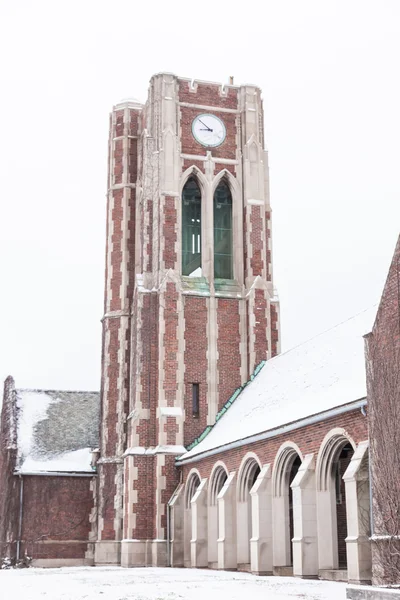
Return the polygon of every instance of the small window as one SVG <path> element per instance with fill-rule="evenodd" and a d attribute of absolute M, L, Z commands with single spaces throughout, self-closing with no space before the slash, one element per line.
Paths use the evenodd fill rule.
<path fill-rule="evenodd" d="M 193 416 L 198 417 L 199 415 L 199 383 L 193 383 L 192 386 L 192 410 Z"/>

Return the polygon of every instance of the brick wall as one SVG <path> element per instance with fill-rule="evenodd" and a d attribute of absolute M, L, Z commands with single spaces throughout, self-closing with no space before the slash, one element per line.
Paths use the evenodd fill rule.
<path fill-rule="evenodd" d="M 93 496 L 90 486 L 92 477 L 80 477 L 24 476 L 23 499 L 22 552 L 35 559 L 51 558 L 84 559 L 88 549 L 90 528 L 89 516 L 93 506 Z"/>
<path fill-rule="evenodd" d="M 241 380 L 240 369 L 241 365 L 240 346 L 240 331 L 239 302 L 232 299 L 221 299 L 217 300 L 217 325 L 218 329 L 217 350 L 218 355 L 217 364 L 218 373 L 219 411 L 232 394 L 241 384 Z"/>
<path fill-rule="evenodd" d="M 98 465 L 99 478 L 98 482 L 99 506 L 99 539 L 106 540 L 118 539 L 121 535 L 121 528 L 117 523 L 122 523 L 121 500 L 113 501 L 121 493 L 123 476 L 121 467 L 116 466 L 123 452 L 126 441 L 126 417 L 129 412 L 130 370 L 130 343 L 131 333 L 129 311 L 133 298 L 134 286 L 136 209 L 136 196 L 134 187 L 137 177 L 138 150 L 137 145 L 140 111 L 124 107 L 115 109 L 110 120 L 107 218 L 105 284 L 105 317 L 103 321 L 100 444 L 100 459 L 107 458 L 106 462 L 100 461 Z"/>
<path fill-rule="evenodd" d="M 378 310 L 376 320 L 371 334 L 366 337 L 367 364 L 368 414 L 370 429 L 370 450 L 372 477 L 374 534 L 380 536 L 395 536 L 400 534 L 400 529 L 398 517 L 393 518 L 393 514 L 400 515 L 400 479 L 397 474 L 400 473 L 400 457 L 398 450 L 400 443 L 400 430 L 398 425 L 400 400 L 399 374 L 400 367 L 400 239 L 398 239 Z M 391 548 L 393 542 L 383 537 L 372 545 L 373 557 L 373 584 L 398 584 L 400 580 L 400 558 L 399 560 L 400 545 Z"/>
<path fill-rule="evenodd" d="M 184 307 L 185 329 L 184 336 L 185 344 L 184 361 L 185 367 L 184 380 L 185 386 L 184 407 L 186 416 L 184 430 L 184 444 L 188 445 L 201 434 L 207 424 L 207 370 L 208 362 L 207 353 L 208 349 L 207 326 L 208 315 L 206 298 L 186 296 L 184 300 Z M 192 403 L 192 383 L 199 383 L 199 390 L 200 396 L 198 416 L 193 416 Z"/>
<path fill-rule="evenodd" d="M 217 111 L 207 110 L 202 110 L 197 108 L 181 107 L 182 150 L 184 154 L 205 155 L 206 149 L 196 140 L 192 134 L 192 123 L 195 117 L 202 113 L 213 114 L 219 118 L 223 119 L 226 129 L 226 138 L 222 145 L 215 148 L 207 148 L 211 153 L 213 157 L 228 159 L 236 159 L 236 152 L 237 146 L 236 142 L 237 130 L 236 121 L 238 116 L 234 113 L 221 113 Z"/>
<path fill-rule="evenodd" d="M 180 106 L 181 149 L 184 154 L 205 156 L 206 150 L 211 152 L 213 157 L 227 159 L 237 159 L 237 114 L 230 112 L 213 111 L 212 108 L 203 109 L 196 107 Z M 191 86 L 191 82 L 184 80 L 179 80 L 179 102 L 188 104 L 234 110 L 238 110 L 238 89 L 226 87 L 226 95 L 221 95 L 221 86 L 216 84 L 196 82 L 194 90 Z M 192 123 L 194 118 L 201 113 L 213 114 L 218 117 L 223 119 L 226 129 L 226 139 L 220 147 L 206 149 L 196 141 L 192 133 Z M 203 172 L 205 167 L 202 162 L 185 159 L 183 170 L 195 163 Z M 234 171 L 232 165 L 228 165 L 229 170 Z M 218 167 L 216 172 L 225 166 Z"/>
<path fill-rule="evenodd" d="M 331 429 L 341 426 L 356 443 L 368 439 L 367 419 L 362 415 L 360 409 L 311 425 L 297 429 L 289 433 L 283 434 L 271 439 L 250 444 L 245 444 L 240 447 L 205 458 L 182 466 L 185 481 L 190 470 L 194 467 L 198 469 L 202 478 L 208 478 L 214 465 L 218 460 L 222 460 L 229 471 L 238 471 L 241 462 L 247 452 L 254 452 L 262 464 L 273 463 L 278 450 L 283 443 L 289 441 L 296 443 L 303 455 L 314 452 L 316 457 L 325 436 Z"/>

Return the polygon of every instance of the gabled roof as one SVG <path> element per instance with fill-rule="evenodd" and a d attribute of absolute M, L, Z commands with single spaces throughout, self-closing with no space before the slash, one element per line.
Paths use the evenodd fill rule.
<path fill-rule="evenodd" d="M 98 392 L 27 390 L 16 389 L 17 415 L 17 446 L 18 450 L 17 467 L 17 473 L 88 473 L 93 472 L 91 465 L 91 449 L 97 448 L 99 443 L 99 424 L 100 396 Z"/>
<path fill-rule="evenodd" d="M 256 377 L 244 389 L 231 406 L 203 440 L 179 458 L 179 462 L 219 448 L 241 439 L 246 444 L 246 438 L 268 431 L 361 399 L 366 398 L 366 383 L 363 335 L 370 331 L 376 314 L 375 306 L 300 345 L 267 361 Z"/>

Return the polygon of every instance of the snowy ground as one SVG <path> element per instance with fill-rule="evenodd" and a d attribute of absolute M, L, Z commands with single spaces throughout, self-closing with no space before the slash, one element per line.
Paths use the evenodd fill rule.
<path fill-rule="evenodd" d="M 345 600 L 345 584 L 277 577 L 258 577 L 243 573 L 185 569 L 162 569 L 148 568 L 126 569 L 109 567 L 83 568 L 46 569 L 8 570 L 0 571 L 0 597 L 5 599 L 22 600 L 215 600 Z"/>

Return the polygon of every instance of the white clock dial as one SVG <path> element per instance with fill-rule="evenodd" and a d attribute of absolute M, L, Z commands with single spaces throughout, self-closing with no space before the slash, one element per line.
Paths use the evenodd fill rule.
<path fill-rule="evenodd" d="M 220 145 L 224 142 L 226 135 L 226 129 L 224 124 L 221 119 L 211 114 L 201 114 L 194 119 L 192 125 L 192 133 L 196 140 L 204 146 L 209 147 L 216 147 Z"/>

